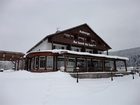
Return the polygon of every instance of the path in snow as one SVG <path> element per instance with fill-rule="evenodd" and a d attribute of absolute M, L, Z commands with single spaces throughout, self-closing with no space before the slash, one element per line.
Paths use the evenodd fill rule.
<path fill-rule="evenodd" d="M 59 72 L 39 73 L 32 73 L 25 71 L 19 71 L 15 72 L 6 72 L 0 73 L 0 105 L 67 105 L 119 105 L 140 105 L 140 99 L 139 101 L 140 93 L 140 76 L 136 75 L 134 80 L 133 80 L 131 75 L 126 76 L 122 77 L 115 77 L 113 82 L 109 79 L 111 78 L 97 79 L 80 79 L 78 84 L 77 82 L 76 84 L 76 79 L 71 77 L 69 74 L 58 71 Z"/>

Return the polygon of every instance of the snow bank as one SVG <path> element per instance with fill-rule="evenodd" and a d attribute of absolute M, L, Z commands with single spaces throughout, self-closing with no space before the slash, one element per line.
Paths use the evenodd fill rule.
<path fill-rule="evenodd" d="M 72 78 L 69 74 L 63 72 L 57 71 L 59 72 L 39 73 L 33 73 L 25 71 L 19 71 L 15 72 L 1 72 L 0 75 L 0 105 L 140 105 L 139 96 L 140 98 L 140 77 L 137 75 L 135 75 L 135 79 L 133 80 L 131 75 L 126 76 L 122 77 L 116 77 L 112 83 L 109 78 L 101 79 L 80 79 L 78 84 L 77 82 L 76 84 L 76 79 Z"/>

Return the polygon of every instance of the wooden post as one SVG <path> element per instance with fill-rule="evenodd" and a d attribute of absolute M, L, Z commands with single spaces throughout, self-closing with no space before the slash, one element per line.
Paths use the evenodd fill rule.
<path fill-rule="evenodd" d="M 56 56 L 56 62 L 55 60 L 56 66 L 56 70 L 58 70 L 57 65 L 58 60 L 58 56 Z"/>
<path fill-rule="evenodd" d="M 19 59 L 17 62 L 17 70 L 19 70 Z"/>
<path fill-rule="evenodd" d="M 127 71 L 127 67 L 126 60 L 124 60 L 124 62 L 126 73 Z"/>
<path fill-rule="evenodd" d="M 47 70 L 47 56 L 45 56 L 45 70 Z"/>
<path fill-rule="evenodd" d="M 102 71 L 105 71 L 105 60 L 103 60 L 102 63 Z"/>
<path fill-rule="evenodd" d="M 53 71 L 57 70 L 56 69 L 56 56 L 53 55 Z"/>
<path fill-rule="evenodd" d="M 88 61 L 86 57 L 85 59 L 85 65 L 86 63 L 85 67 L 87 73 L 88 71 Z"/>
<path fill-rule="evenodd" d="M 30 57 L 28 64 L 29 62 L 29 70 L 31 70 L 31 59 Z"/>
<path fill-rule="evenodd" d="M 77 56 L 75 59 L 75 69 L 77 66 Z"/>
<path fill-rule="evenodd" d="M 37 71 L 39 71 L 40 61 L 39 60 L 39 56 L 37 56 L 37 64 L 38 62 L 37 67 Z"/>
<path fill-rule="evenodd" d="M 33 71 L 35 68 L 35 57 L 33 57 Z"/>
<path fill-rule="evenodd" d="M 67 62 L 66 59 L 67 61 L 66 57 L 67 58 L 64 54 L 64 70 L 66 73 Z"/>
<path fill-rule="evenodd" d="M 16 61 L 15 59 L 15 63 L 14 67 L 15 65 L 15 70 L 17 70 L 17 66 Z"/>
<path fill-rule="evenodd" d="M 109 55 L 108 49 L 107 51 L 107 55 Z"/>
<path fill-rule="evenodd" d="M 116 71 L 116 61 L 115 60 L 113 61 L 114 67 L 114 71 Z"/>

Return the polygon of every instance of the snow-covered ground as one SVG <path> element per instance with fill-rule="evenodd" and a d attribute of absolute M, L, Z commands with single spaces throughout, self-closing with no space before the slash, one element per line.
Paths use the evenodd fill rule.
<path fill-rule="evenodd" d="M 69 74 L 58 71 L 59 72 L 39 73 L 32 73 L 25 71 L 20 71 L 14 72 L 8 71 L 10 72 L 0 72 L 0 105 L 140 105 L 140 78 L 137 73 L 137 75 L 135 75 L 135 79 L 132 79 L 132 75 L 130 75 L 122 77 L 115 77 L 113 83 L 110 78 L 98 79 L 80 79 L 78 84 L 77 82 L 76 84 L 76 79 L 72 78 Z"/>

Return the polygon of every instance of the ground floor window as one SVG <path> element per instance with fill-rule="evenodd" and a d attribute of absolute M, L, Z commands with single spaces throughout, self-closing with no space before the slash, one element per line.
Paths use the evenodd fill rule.
<path fill-rule="evenodd" d="M 67 68 L 66 68 L 68 72 L 73 72 L 74 71 L 76 62 L 75 63 L 75 58 L 73 58 L 69 57 L 67 60 Z"/>
<path fill-rule="evenodd" d="M 44 63 L 46 63 L 45 56 L 40 56 L 39 59 L 39 67 L 41 68 L 45 68 L 46 64 Z"/>
<path fill-rule="evenodd" d="M 58 56 L 57 61 L 57 69 L 64 68 L 64 57 L 62 56 Z"/>
<path fill-rule="evenodd" d="M 86 69 L 85 68 L 86 66 L 85 59 L 81 58 L 77 58 L 77 67 L 81 68 L 80 69 L 80 71 L 85 71 Z"/>
<path fill-rule="evenodd" d="M 46 61 L 47 65 L 47 69 L 53 69 L 53 56 L 47 56 L 47 63 Z"/>
<path fill-rule="evenodd" d="M 105 69 L 106 71 L 110 71 L 112 67 L 111 63 L 113 62 L 106 60 L 105 61 Z"/>
<path fill-rule="evenodd" d="M 33 64 L 32 63 L 32 68 L 34 66 L 35 69 L 53 69 L 53 56 L 36 56 L 34 60 L 35 61 L 33 66 Z"/>
<path fill-rule="evenodd" d="M 35 67 L 36 69 L 39 68 L 39 57 L 37 57 L 39 56 L 35 57 Z"/>

